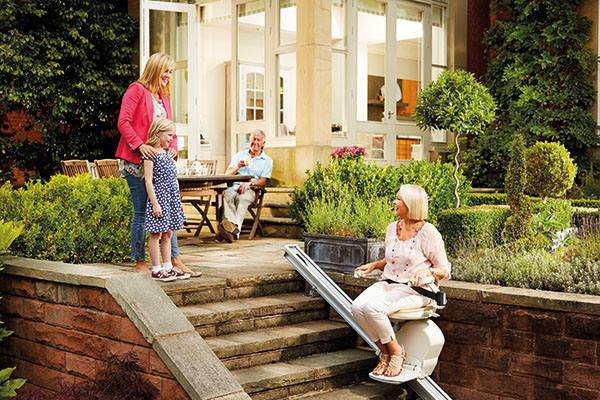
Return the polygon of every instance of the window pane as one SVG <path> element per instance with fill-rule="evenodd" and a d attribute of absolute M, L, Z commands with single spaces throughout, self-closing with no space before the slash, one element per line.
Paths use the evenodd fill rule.
<path fill-rule="evenodd" d="M 420 140 L 416 138 L 396 138 L 396 160 L 409 160 L 414 159 L 419 160 L 422 158 L 420 154 Z"/>
<path fill-rule="evenodd" d="M 247 105 L 246 101 L 248 94 L 245 93 L 246 89 L 257 90 L 252 96 L 255 100 L 255 107 L 263 107 L 262 101 L 264 88 L 263 76 L 264 72 L 265 32 L 264 33 L 265 21 L 265 7 L 264 0 L 260 0 L 238 5 L 237 6 L 237 15 L 238 19 L 237 34 L 238 77 L 237 103 L 239 108 L 237 113 L 240 121 L 261 120 L 265 117 L 262 110 L 255 110 L 258 112 L 248 111 L 245 109 Z"/>
<path fill-rule="evenodd" d="M 358 145 L 365 147 L 367 154 L 366 158 L 370 159 L 383 160 L 385 157 L 385 134 L 376 134 L 360 132 L 357 132 L 357 139 Z"/>
<path fill-rule="evenodd" d="M 384 83 L 386 53 L 385 55 L 386 29 L 385 5 L 373 0 L 358 0 L 358 26 L 357 67 L 357 120 L 362 121 L 381 121 L 383 117 L 384 105 L 380 91 Z"/>
<path fill-rule="evenodd" d="M 250 91 L 247 91 L 247 99 L 246 103 L 247 107 L 254 107 L 254 92 Z"/>
<path fill-rule="evenodd" d="M 296 0 L 279 0 L 279 40 L 280 45 L 292 44 L 296 44 L 296 23 L 297 19 L 296 15 L 297 13 Z"/>
<path fill-rule="evenodd" d="M 174 122 L 188 124 L 188 34 L 187 13 L 150 10 L 150 53 L 163 52 L 169 55 L 175 60 L 176 64 L 174 73 L 171 79 L 171 98 L 172 110 Z"/>
<path fill-rule="evenodd" d="M 416 101 L 421 83 L 422 46 L 423 34 L 423 30 L 422 11 L 407 7 L 398 6 L 397 10 L 396 21 L 397 76 L 395 92 L 396 100 L 396 112 L 397 120 L 404 120 L 411 119 L 416 106 Z"/>
<path fill-rule="evenodd" d="M 346 54 L 333 52 L 332 57 L 332 134 L 345 136 L 346 129 L 345 129 L 344 124 L 346 120 L 346 61 L 347 57 Z"/>
<path fill-rule="evenodd" d="M 277 63 L 279 74 L 279 84 L 280 96 L 277 97 L 277 105 L 279 113 L 284 115 L 279 119 L 281 120 L 278 132 L 278 136 L 295 135 L 296 123 L 296 53 L 288 53 L 277 55 Z"/>
<path fill-rule="evenodd" d="M 345 50 L 347 49 L 346 40 L 346 10 L 347 12 L 346 0 L 332 0 L 331 16 L 332 18 L 331 26 L 332 32 L 332 46 L 334 49 Z"/>
<path fill-rule="evenodd" d="M 447 66 L 446 30 L 445 23 L 445 9 L 438 7 L 432 7 L 432 64 L 440 66 Z"/>

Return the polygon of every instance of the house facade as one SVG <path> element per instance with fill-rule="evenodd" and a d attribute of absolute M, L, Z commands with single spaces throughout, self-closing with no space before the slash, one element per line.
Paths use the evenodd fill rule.
<path fill-rule="evenodd" d="M 452 133 L 419 130 L 412 117 L 418 92 L 446 69 L 466 69 L 478 75 L 485 73 L 485 56 L 482 43 L 483 33 L 489 25 L 489 0 L 213 0 L 183 1 L 128 0 L 129 11 L 140 20 L 140 64 L 142 68 L 151 54 L 160 51 L 170 54 L 178 63 L 172 81 L 173 116 L 178 127 L 180 163 L 195 159 L 217 159 L 217 171 L 223 171 L 235 152 L 248 147 L 249 134 L 256 128 L 266 132 L 266 151 L 274 160 L 273 183 L 279 185 L 301 185 L 305 178 L 305 170 L 314 168 L 318 162 L 326 163 L 330 152 L 337 146 L 360 145 L 366 148 L 369 159 L 378 163 L 397 165 L 414 160 L 434 160 L 445 157 Z M 594 37 L 590 45 L 598 52 L 598 2 L 587 0 L 581 12 L 594 21 Z"/>

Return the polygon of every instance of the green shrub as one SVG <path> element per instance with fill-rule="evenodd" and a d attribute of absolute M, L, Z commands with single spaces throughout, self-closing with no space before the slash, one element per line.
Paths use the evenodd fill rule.
<path fill-rule="evenodd" d="M 397 167 L 389 166 L 379 166 L 349 159 L 331 160 L 327 167 L 318 164 L 314 172 L 306 171 L 308 177 L 302 188 L 297 188 L 292 194 L 292 200 L 289 206 L 288 214 L 305 229 L 307 222 L 307 207 L 310 202 L 320 199 L 335 203 L 354 195 L 361 197 L 367 200 L 374 198 L 384 198 L 391 205 L 400 186 L 407 183 L 417 184 L 423 187 L 429 196 L 429 221 L 435 224 L 440 211 L 453 206 L 454 202 L 454 181 L 452 177 L 452 166 L 448 164 L 421 162 L 415 162 Z M 460 195 L 464 196 L 470 188 L 469 182 L 463 183 L 459 188 Z"/>
<path fill-rule="evenodd" d="M 600 208 L 600 200 L 590 199 L 570 199 L 571 205 L 574 207 L 595 208 Z"/>
<path fill-rule="evenodd" d="M 507 205 L 506 193 L 469 193 L 466 197 L 465 206 L 489 205 Z"/>
<path fill-rule="evenodd" d="M 520 134 L 516 134 L 513 141 L 510 161 L 505 180 L 506 195 L 506 199 L 513 213 L 505 223 L 505 227 L 504 232 L 510 237 L 518 239 L 531 236 L 531 228 L 532 208 L 531 201 L 524 192 L 527 182 L 525 158 L 525 147 L 523 139 Z"/>
<path fill-rule="evenodd" d="M 448 209 L 441 212 L 438 218 L 438 229 L 445 241 L 447 251 L 453 253 L 455 248 L 465 242 L 487 238 L 494 243 L 499 243 L 502 239 L 502 233 L 506 219 L 511 215 L 510 209 L 506 206 L 474 206 L 472 207 L 463 207 L 456 209 Z"/>
<path fill-rule="evenodd" d="M 573 213 L 573 209 L 571 205 L 567 200 L 552 199 L 541 205 L 541 209 L 533 215 L 531 222 L 532 226 L 535 231 L 544 235 L 550 239 L 554 233 L 565 230 L 571 226 L 571 221 Z"/>
<path fill-rule="evenodd" d="M 118 178 L 93 179 L 88 173 L 75 176 L 54 175 L 48 183 L 37 181 L 30 181 L 26 187 L 16 190 L 8 183 L 0 188 L 0 218 L 9 221 L 20 221 L 24 227 L 22 234 L 13 243 L 12 249 L 14 254 L 26 257 L 74 263 L 121 262 L 128 258 L 130 251 L 130 231 L 132 208 L 129 191 L 125 180 Z"/>
<path fill-rule="evenodd" d="M 568 189 L 572 187 L 577 170 L 568 152 L 564 146 L 555 142 L 537 142 L 535 145 L 527 149 L 525 156 L 527 165 L 527 191 L 532 194 L 540 197 L 543 202 L 549 197 L 559 197 L 565 194 Z"/>
<path fill-rule="evenodd" d="M 330 235 L 347 236 L 361 238 L 376 238 L 381 239 L 385 238 L 386 229 L 389 224 L 395 220 L 392 203 L 386 198 L 365 198 L 355 195 L 351 195 L 341 201 L 334 201 L 318 198 L 309 202 L 306 217 L 306 232 Z"/>

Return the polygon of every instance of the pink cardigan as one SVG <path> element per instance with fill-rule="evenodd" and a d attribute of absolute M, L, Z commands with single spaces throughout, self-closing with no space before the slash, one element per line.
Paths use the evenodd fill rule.
<path fill-rule="evenodd" d="M 138 82 L 134 82 L 129 87 L 123 97 L 117 126 L 121 136 L 116 153 L 116 157 L 138 164 L 140 161 L 140 154 L 137 150 L 140 146 L 146 142 L 148 130 L 153 120 L 153 102 L 151 92 Z M 170 101 L 167 97 L 160 94 L 168 119 L 173 120 Z M 177 151 L 177 136 L 175 135 L 173 140 L 169 147 L 173 148 Z"/>

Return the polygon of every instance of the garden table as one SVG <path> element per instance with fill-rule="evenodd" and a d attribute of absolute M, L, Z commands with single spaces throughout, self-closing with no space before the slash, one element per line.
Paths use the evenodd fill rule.
<path fill-rule="evenodd" d="M 194 235 L 197 237 L 204 225 L 208 226 L 212 233 L 216 233 L 208 218 L 207 212 L 210 205 L 210 197 L 215 195 L 215 203 L 217 224 L 221 222 L 223 217 L 223 192 L 235 182 L 250 182 L 253 177 L 252 175 L 237 175 L 220 174 L 216 175 L 186 175 L 178 176 L 180 191 L 183 200 L 190 203 L 200 213 L 201 219 Z M 189 228 L 191 223 L 186 223 L 184 227 Z"/>

